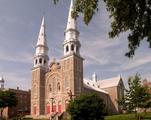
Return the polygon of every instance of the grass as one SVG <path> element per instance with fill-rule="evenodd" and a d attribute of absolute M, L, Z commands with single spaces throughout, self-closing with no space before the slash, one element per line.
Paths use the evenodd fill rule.
<path fill-rule="evenodd" d="M 114 115 L 105 117 L 105 120 L 129 120 L 133 119 L 134 116 L 131 114 L 127 114 L 123 115 Z"/>
<path fill-rule="evenodd" d="M 133 114 L 121 114 L 119 115 L 106 116 L 105 119 L 106 120 L 135 120 L 135 115 Z M 143 119 L 139 119 L 142 120 L 151 120 L 151 113 L 146 113 L 148 114 L 142 113 L 138 115 L 143 116 Z M 24 120 L 33 120 L 33 119 L 29 119 L 25 118 L 27 119 L 21 119 Z M 34 120 L 35 120 L 36 119 L 34 119 Z M 41 118 L 41 120 L 42 120 L 42 119 Z"/>
<path fill-rule="evenodd" d="M 133 114 L 122 114 L 120 115 L 114 115 L 105 117 L 105 120 L 135 120 L 135 115 Z M 140 120 L 151 120 L 151 113 L 146 113 L 148 114 L 140 113 L 142 114 L 138 114 L 144 118 L 142 119 Z"/>

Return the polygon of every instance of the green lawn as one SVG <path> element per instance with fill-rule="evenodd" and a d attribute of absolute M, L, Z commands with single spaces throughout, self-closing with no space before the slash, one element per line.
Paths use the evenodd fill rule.
<path fill-rule="evenodd" d="M 120 114 L 122 115 L 117 115 L 107 116 L 106 115 L 105 120 L 135 120 L 134 117 L 136 115 L 132 114 Z M 151 113 L 147 113 L 146 115 L 143 113 L 142 113 L 138 115 L 144 116 L 142 117 L 145 118 L 140 120 L 151 120 Z M 31 119 L 21 119 L 24 120 L 33 120 Z"/>
<path fill-rule="evenodd" d="M 105 120 L 136 120 L 134 119 L 134 114 L 112 115 L 112 116 L 107 116 L 107 117 L 105 117 Z M 140 114 L 141 116 L 143 116 L 144 119 L 143 120 L 151 120 L 151 113 L 147 113 L 146 115 L 143 113 L 143 114 Z M 142 119 L 141 120 L 142 120 Z"/>

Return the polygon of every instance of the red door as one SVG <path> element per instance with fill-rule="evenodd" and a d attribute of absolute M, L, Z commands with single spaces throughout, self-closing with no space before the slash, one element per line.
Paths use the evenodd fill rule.
<path fill-rule="evenodd" d="M 47 105 L 46 109 L 46 113 L 49 114 L 50 114 L 50 105 Z"/>
<path fill-rule="evenodd" d="M 56 105 L 53 105 L 53 112 L 56 112 Z"/>
<path fill-rule="evenodd" d="M 58 106 L 58 112 L 61 113 L 62 112 L 62 108 L 60 103 Z"/>
<path fill-rule="evenodd" d="M 37 109 L 37 107 L 35 105 L 33 108 L 33 114 L 36 115 Z"/>

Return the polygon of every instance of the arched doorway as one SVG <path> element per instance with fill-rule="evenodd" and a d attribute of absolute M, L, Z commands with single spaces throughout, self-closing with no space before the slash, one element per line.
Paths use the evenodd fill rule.
<path fill-rule="evenodd" d="M 57 102 L 53 101 L 53 105 L 52 112 L 56 112 L 56 103 Z"/>
<path fill-rule="evenodd" d="M 58 104 L 58 113 L 61 113 L 62 112 L 62 108 L 61 101 L 59 101 Z"/>
<path fill-rule="evenodd" d="M 65 109 L 67 109 L 69 104 L 69 100 L 65 100 Z"/>
<path fill-rule="evenodd" d="M 37 107 L 35 106 L 33 106 L 33 115 L 36 115 L 37 113 Z"/>
<path fill-rule="evenodd" d="M 46 108 L 46 114 L 50 114 L 50 105 L 51 104 L 47 103 Z"/>

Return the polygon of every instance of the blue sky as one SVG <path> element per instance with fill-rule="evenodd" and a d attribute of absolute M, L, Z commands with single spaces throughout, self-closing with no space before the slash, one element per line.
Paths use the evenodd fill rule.
<path fill-rule="evenodd" d="M 71 0 L 60 0 L 59 4 L 55 6 L 51 0 L 0 0 L 0 76 L 3 76 L 5 80 L 5 85 L 8 89 L 8 87 L 15 88 L 18 86 L 22 89 L 31 89 L 31 73 L 33 56 L 35 51 L 34 47 L 36 44 L 40 27 L 42 16 L 45 15 L 46 25 L 46 30 L 47 40 L 49 48 L 49 56 L 51 61 L 55 57 L 58 61 L 63 55 L 63 49 L 62 45 L 64 38 L 64 31 L 66 27 L 69 5 Z M 98 74 L 98 79 L 103 79 L 113 77 L 121 74 L 124 79 L 125 83 L 128 77 L 138 72 L 142 75 L 142 78 L 146 78 L 150 80 L 151 62 L 151 49 L 149 49 L 146 42 L 142 42 L 139 49 L 137 50 L 134 58 L 130 59 L 124 56 L 124 55 L 127 50 L 127 42 L 126 33 L 121 34 L 118 38 L 112 39 L 108 39 L 108 32 L 111 30 L 110 25 L 110 21 L 111 21 L 108 17 L 109 14 L 106 12 L 104 4 L 100 2 L 100 8 L 99 12 L 95 15 L 89 26 L 83 24 L 81 16 L 78 20 L 78 28 L 80 32 L 80 41 L 82 45 L 81 52 L 81 57 L 85 58 L 84 65 L 84 77 L 90 78 L 94 71 Z"/>

